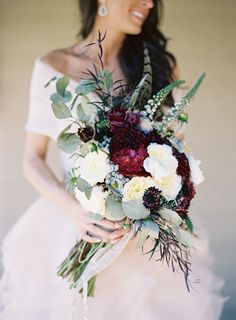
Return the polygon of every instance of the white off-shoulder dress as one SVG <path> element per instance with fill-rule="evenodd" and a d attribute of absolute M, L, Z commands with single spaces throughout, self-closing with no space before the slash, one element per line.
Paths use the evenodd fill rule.
<path fill-rule="evenodd" d="M 94 298 L 88 298 L 89 320 L 219 320 L 224 303 L 227 298 L 222 295 L 221 290 L 224 284 L 224 279 L 216 275 L 213 269 L 214 258 L 209 251 L 208 236 L 197 215 L 193 213 L 191 217 L 195 226 L 195 231 L 200 237 L 194 239 L 194 249 L 192 253 L 192 265 L 191 280 L 200 279 L 200 283 L 194 283 L 190 293 L 186 289 L 182 273 L 174 273 L 165 265 L 154 260 L 149 261 L 147 255 L 142 255 L 140 249 L 135 250 L 137 238 L 131 239 L 120 256 L 98 275 Z M 56 271 L 59 264 L 66 256 L 76 240 L 77 231 L 64 212 L 42 196 L 22 214 L 3 239 L 1 246 L 2 255 L 3 273 L 0 283 L 0 320 L 82 320 L 82 299 L 79 293 L 74 289 L 69 289 L 68 282 L 57 276 Z M 53 115 L 51 109 L 50 96 L 55 89 L 51 86 L 44 88 L 45 84 L 54 76 L 62 76 L 62 74 L 37 58 L 34 65 L 31 82 L 29 115 L 26 126 L 26 130 L 49 136 L 54 142 L 58 134 L 67 124 L 65 120 L 57 120 Z M 66 172 L 70 167 L 70 161 L 67 154 L 60 152 L 62 171 Z M 77 85 L 77 81 L 70 79 L 71 89 Z"/>

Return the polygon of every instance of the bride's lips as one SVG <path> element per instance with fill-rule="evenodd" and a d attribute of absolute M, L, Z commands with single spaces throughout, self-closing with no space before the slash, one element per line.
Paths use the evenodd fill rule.
<path fill-rule="evenodd" d="M 145 20 L 147 16 L 147 13 L 142 12 L 138 10 L 133 9 L 130 13 L 133 19 L 133 20 L 143 23 Z"/>

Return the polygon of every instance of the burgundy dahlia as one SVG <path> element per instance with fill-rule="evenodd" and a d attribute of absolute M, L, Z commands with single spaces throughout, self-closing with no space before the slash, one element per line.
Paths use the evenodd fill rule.
<path fill-rule="evenodd" d="M 183 153 L 179 152 L 175 147 L 172 147 L 173 153 L 173 154 L 178 161 L 178 163 L 177 174 L 181 176 L 183 180 L 187 182 L 190 178 L 190 168 L 187 156 Z"/>
<path fill-rule="evenodd" d="M 114 132 L 121 127 L 134 127 L 139 123 L 140 119 L 140 115 L 139 113 L 130 111 L 124 108 L 118 107 L 113 109 L 107 113 L 107 117 L 110 122 L 111 131 Z"/>
<path fill-rule="evenodd" d="M 177 200 L 177 205 L 176 212 L 183 218 L 184 218 L 188 215 L 187 214 L 191 201 L 194 197 L 196 193 L 196 191 L 193 184 L 191 180 L 189 180 L 184 182 L 182 188 L 177 197 L 176 202 Z"/>
<path fill-rule="evenodd" d="M 162 198 L 161 193 L 161 191 L 155 187 L 149 187 L 145 192 L 143 196 L 143 203 L 145 207 L 151 211 L 158 210 L 160 207 L 162 203 L 161 198 Z"/>
<path fill-rule="evenodd" d="M 115 150 L 115 151 L 111 153 L 111 160 L 116 164 L 119 166 L 119 172 L 125 176 L 127 177 L 142 176 L 149 176 L 150 174 L 146 172 L 144 168 L 143 167 L 143 163 L 145 158 L 149 156 L 146 150 L 147 149 L 142 146 L 138 149 L 133 149 L 126 147 L 122 149 Z"/>
<path fill-rule="evenodd" d="M 121 127 L 119 130 L 115 131 L 112 137 L 110 148 L 111 148 L 111 153 L 115 151 L 115 150 L 119 150 L 124 148 L 127 147 L 127 148 L 136 150 L 140 148 L 142 146 L 146 148 L 148 144 L 148 140 L 145 134 L 138 130 L 134 128 Z"/>

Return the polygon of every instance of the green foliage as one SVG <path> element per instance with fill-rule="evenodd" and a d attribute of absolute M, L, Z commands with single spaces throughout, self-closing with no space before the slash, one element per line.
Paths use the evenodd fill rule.
<path fill-rule="evenodd" d="M 150 236 L 154 238 L 158 238 L 159 236 L 159 225 L 157 223 L 150 219 L 145 219 L 143 220 L 142 221 L 142 230 L 146 230 Z"/>
<path fill-rule="evenodd" d="M 112 73 L 106 70 L 101 70 L 98 74 L 98 80 L 101 84 L 102 89 L 108 93 L 112 87 L 113 86 L 113 82 Z"/>
<path fill-rule="evenodd" d="M 92 142 L 91 145 L 91 152 L 97 152 L 98 154 L 98 147 L 96 143 Z"/>
<path fill-rule="evenodd" d="M 143 86 L 144 86 L 147 76 L 148 77 L 147 73 L 140 81 L 136 87 L 133 91 L 131 95 L 129 95 L 125 100 L 124 98 L 124 103 L 121 105 L 128 105 L 130 107 L 134 106 L 139 96 L 140 92 L 141 91 Z"/>
<path fill-rule="evenodd" d="M 55 76 L 49 80 L 44 86 L 44 88 L 48 87 L 52 81 L 54 81 L 58 78 Z"/>
<path fill-rule="evenodd" d="M 85 122 L 89 121 L 90 117 L 89 115 L 85 114 L 85 112 L 82 104 L 81 103 L 77 105 L 77 110 L 76 108 L 78 119 L 79 117 L 80 121 Z"/>
<path fill-rule="evenodd" d="M 185 219 L 186 224 L 191 233 L 193 233 L 193 231 L 194 227 L 191 219 L 187 216 Z"/>
<path fill-rule="evenodd" d="M 173 223 L 177 226 L 179 226 L 183 221 L 181 217 L 174 211 L 169 209 L 163 208 L 162 210 L 161 208 L 158 212 L 162 218 Z"/>
<path fill-rule="evenodd" d="M 67 153 L 71 153 L 77 150 L 81 142 L 80 137 L 73 133 L 67 133 L 63 132 L 58 136 L 57 140 L 57 144 L 59 148 L 63 151 Z"/>
<path fill-rule="evenodd" d="M 60 100 L 57 100 L 52 102 L 52 109 L 55 116 L 59 119 L 65 119 L 71 117 L 71 112 L 70 110 L 64 102 Z"/>
<path fill-rule="evenodd" d="M 66 89 L 69 83 L 69 78 L 66 76 L 64 76 L 60 78 L 56 81 L 56 88 L 57 94 L 63 97 L 65 97 Z"/>
<path fill-rule="evenodd" d="M 187 123 L 188 119 L 188 114 L 186 112 L 182 112 L 178 115 L 177 119 L 179 122 L 184 123 L 184 122 Z"/>
<path fill-rule="evenodd" d="M 188 93 L 179 101 L 175 102 L 174 106 L 171 107 L 168 112 L 166 116 L 163 117 L 163 122 L 166 123 L 170 122 L 174 119 L 176 119 L 181 112 L 182 112 L 185 107 L 186 106 L 191 102 L 195 95 L 198 90 L 198 89 L 205 77 L 206 73 L 203 73 Z"/>
<path fill-rule="evenodd" d="M 95 90 L 95 86 L 94 82 L 88 79 L 82 79 L 79 83 L 75 90 L 76 93 L 80 95 L 84 96 L 91 92 Z"/>
<path fill-rule="evenodd" d="M 73 176 L 70 176 L 67 181 L 66 183 L 66 187 L 69 192 L 72 193 L 73 193 L 74 189 L 76 185 L 76 182 L 77 178 Z"/>
<path fill-rule="evenodd" d="M 80 191 L 85 193 L 85 196 L 87 197 L 88 201 L 91 197 L 92 188 L 93 188 L 88 182 L 80 177 L 77 177 L 76 185 L 77 187 Z"/>
<path fill-rule="evenodd" d="M 106 203 L 106 207 L 107 213 L 108 215 L 113 217 L 116 220 L 120 220 L 126 217 L 126 215 L 123 209 L 122 202 L 117 200 L 113 195 L 108 195 Z"/>
<path fill-rule="evenodd" d="M 96 124 L 97 128 L 102 129 L 109 128 L 110 124 L 110 122 L 106 119 L 104 119 L 100 121 Z"/>
<path fill-rule="evenodd" d="M 131 200 L 126 202 L 122 202 L 124 213 L 125 211 L 126 216 L 132 219 L 139 219 L 146 218 L 150 213 L 150 211 L 144 207 L 142 199 L 134 199 L 136 200 Z"/>
<path fill-rule="evenodd" d="M 50 98 L 51 100 L 51 101 L 55 102 L 59 100 L 60 102 L 60 100 L 65 103 L 69 102 L 72 98 L 72 96 L 71 92 L 67 91 L 66 91 L 64 96 L 63 97 L 61 96 L 57 93 L 52 94 Z"/>

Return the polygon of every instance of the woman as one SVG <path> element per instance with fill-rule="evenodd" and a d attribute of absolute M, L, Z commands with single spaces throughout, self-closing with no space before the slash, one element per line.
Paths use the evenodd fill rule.
<path fill-rule="evenodd" d="M 2 309 L 0 319 L 11 320 L 15 319 L 26 320 L 57 320 L 82 319 L 81 297 L 78 292 L 69 289 L 66 281 L 56 276 L 56 268 L 74 244 L 77 235 L 89 242 L 105 240 L 115 244 L 126 232 L 119 224 L 105 219 L 101 221 L 93 220 L 77 201 L 66 190 L 64 184 L 56 178 L 46 162 L 47 150 L 49 139 L 56 140 L 57 135 L 64 126 L 63 121 L 56 120 L 51 113 L 49 98 L 53 91 L 51 87 L 43 88 L 44 84 L 55 75 L 69 75 L 71 88 L 76 86 L 83 75 L 84 70 L 91 67 L 91 59 L 96 60 L 97 50 L 96 46 L 86 46 L 96 40 L 99 30 L 106 35 L 103 45 L 104 53 L 103 58 L 104 68 L 113 71 L 114 80 L 125 79 L 128 87 L 135 85 L 142 75 L 143 65 L 143 45 L 144 41 L 149 50 L 153 69 L 153 82 L 152 91 L 156 92 L 170 82 L 179 77 L 179 73 L 174 56 L 166 51 L 166 39 L 155 25 L 159 25 L 162 5 L 161 1 L 117 0 L 80 0 L 82 23 L 81 33 L 83 40 L 68 48 L 55 50 L 42 57 L 36 59 L 31 82 L 30 105 L 29 117 L 26 127 L 27 133 L 24 157 L 24 171 L 28 180 L 42 195 L 17 222 L 5 237 L 2 245 L 4 272 L 0 288 Z M 149 320 L 159 319 L 163 320 L 182 319 L 214 320 L 219 319 L 225 298 L 219 294 L 224 281 L 217 277 L 211 269 L 212 259 L 208 252 L 207 238 L 196 217 L 192 218 L 201 238 L 195 241 L 196 250 L 193 254 L 192 279 L 200 278 L 200 284 L 194 284 L 190 295 L 186 290 L 181 273 L 173 274 L 169 268 L 153 260 L 148 262 L 146 255 L 142 256 L 140 251 L 135 251 L 135 239 L 131 240 L 120 256 L 106 269 L 99 274 L 96 286 L 95 298 L 89 298 L 88 303 L 90 319 L 102 320 L 106 319 Z M 64 153 L 60 153 L 64 173 L 70 166 L 70 161 Z M 166 101 L 167 105 L 173 102 L 171 94 Z M 107 227 L 112 231 L 106 231 L 98 226 Z"/>

